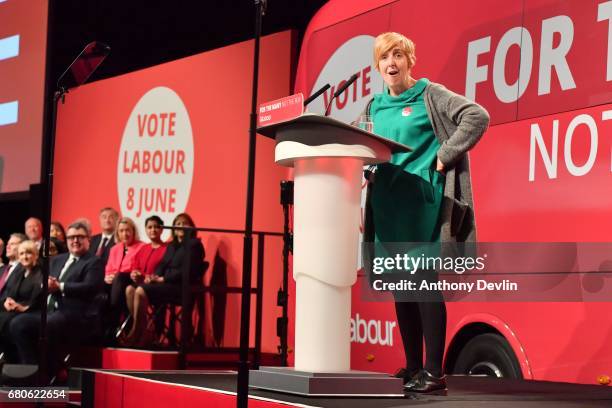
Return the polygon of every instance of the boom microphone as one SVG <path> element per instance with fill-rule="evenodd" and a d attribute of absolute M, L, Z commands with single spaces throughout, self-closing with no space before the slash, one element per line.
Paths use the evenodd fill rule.
<path fill-rule="evenodd" d="M 348 88 L 359 76 L 359 73 L 355 73 L 357 74 L 354 74 L 341 86 L 338 89 L 333 95 L 329 102 L 327 108 L 326 106 L 325 116 L 329 116 L 332 101 Z"/>
<path fill-rule="evenodd" d="M 357 73 L 355 73 L 340 87 L 338 89 L 334 94 L 334 98 L 338 96 L 356 80 L 359 76 L 359 74 Z"/>
<path fill-rule="evenodd" d="M 304 101 L 304 107 L 305 107 L 315 99 L 323 93 L 328 89 L 330 88 L 330 84 L 328 83 L 326 84 L 316 92 L 309 97 Z"/>

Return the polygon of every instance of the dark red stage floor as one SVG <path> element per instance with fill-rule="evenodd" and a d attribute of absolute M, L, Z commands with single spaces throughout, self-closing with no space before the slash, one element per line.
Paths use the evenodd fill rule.
<path fill-rule="evenodd" d="M 612 387 L 558 383 L 454 376 L 449 378 L 447 395 L 407 395 L 403 398 L 309 398 L 254 389 L 250 390 L 249 407 L 298 406 L 339 408 L 349 407 L 362 408 L 377 407 L 388 408 L 419 406 L 453 408 L 482 407 L 574 407 L 612 407 Z M 193 371 L 130 371 L 90 370 L 82 372 L 83 406 L 101 408 L 129 408 L 183 406 L 235 406 L 236 376 L 234 372 Z"/>

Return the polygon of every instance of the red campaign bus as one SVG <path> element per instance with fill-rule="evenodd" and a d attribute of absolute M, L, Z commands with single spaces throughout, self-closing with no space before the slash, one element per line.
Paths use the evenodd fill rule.
<path fill-rule="evenodd" d="M 505 0 L 426 1 L 410 0 L 331 0 L 314 16 L 306 32 L 299 61 L 295 90 L 308 96 L 328 82 L 333 87 L 308 107 L 311 112 L 323 112 L 332 92 L 355 72 L 360 78 L 332 103 L 331 116 L 347 122 L 357 117 L 374 93 L 382 92 L 382 80 L 371 64 L 374 37 L 384 31 L 398 31 L 415 41 L 417 60 L 412 77 L 426 77 L 483 105 L 491 115 L 491 125 L 482 140 L 470 154 L 475 211 L 479 242 L 609 242 L 612 235 L 612 152 L 612 1 L 544 0 L 509 1 Z M 609 302 L 496 302 L 493 295 L 488 302 L 449 302 L 445 368 L 448 373 L 479 374 L 504 377 L 592 384 L 612 375 L 612 320 Z M 368 283 L 362 275 L 353 289 L 351 360 L 353 369 L 392 372 L 405 361 L 392 303 L 364 302 L 360 295 L 360 286 Z M 611 284 L 604 280 L 603 290 Z"/>

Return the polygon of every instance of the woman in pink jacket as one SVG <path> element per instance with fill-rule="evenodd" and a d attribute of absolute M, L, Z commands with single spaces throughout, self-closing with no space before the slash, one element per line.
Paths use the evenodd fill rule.
<path fill-rule="evenodd" d="M 129 274 L 135 269 L 135 263 L 136 255 L 144 244 L 139 239 L 138 232 L 134 221 L 127 217 L 124 217 L 119 220 L 115 235 L 116 244 L 111 248 L 105 270 L 105 280 L 107 292 L 109 296 L 110 311 L 108 324 L 110 329 L 116 329 L 119 323 L 121 315 L 127 316 L 127 309 L 125 297 L 125 288 L 133 282 Z"/>

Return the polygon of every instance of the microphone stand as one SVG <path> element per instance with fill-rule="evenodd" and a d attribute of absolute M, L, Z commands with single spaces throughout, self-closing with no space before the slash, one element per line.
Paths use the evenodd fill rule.
<path fill-rule="evenodd" d="M 252 237 L 253 231 L 253 217 L 256 145 L 257 102 L 261 28 L 262 24 L 262 18 L 265 13 L 267 0 L 254 0 L 256 10 L 255 15 L 255 32 L 252 97 L 250 120 L 247 189 L 245 223 L 243 245 L 243 267 L 241 301 L 240 346 L 237 391 L 237 408 L 248 407 L 249 359 L 250 316 L 252 265 L 253 241 Z"/>

